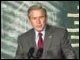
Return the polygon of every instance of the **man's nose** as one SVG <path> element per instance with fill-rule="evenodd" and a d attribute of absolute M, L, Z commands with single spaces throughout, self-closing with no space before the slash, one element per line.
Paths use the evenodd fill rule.
<path fill-rule="evenodd" d="M 37 24 L 40 24 L 41 22 L 39 18 L 37 20 Z"/>

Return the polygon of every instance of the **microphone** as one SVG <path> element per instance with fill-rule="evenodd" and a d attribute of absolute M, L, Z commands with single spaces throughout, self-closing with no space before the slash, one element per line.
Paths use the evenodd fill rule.
<path fill-rule="evenodd" d="M 34 48 L 35 47 L 31 47 L 29 50 L 29 51 L 27 55 L 28 55 L 28 59 L 30 59 L 32 56 L 33 58 Z"/>
<path fill-rule="evenodd" d="M 36 54 L 36 58 L 40 59 L 39 58 L 42 56 L 43 50 L 43 48 L 39 48 Z"/>

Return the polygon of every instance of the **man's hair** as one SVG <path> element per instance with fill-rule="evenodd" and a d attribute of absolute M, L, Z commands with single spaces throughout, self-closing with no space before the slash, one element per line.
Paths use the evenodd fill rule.
<path fill-rule="evenodd" d="M 36 5 L 29 6 L 31 7 L 28 9 L 28 17 L 31 17 L 29 15 L 32 10 L 38 10 L 41 9 L 44 13 L 46 17 L 47 15 L 46 9 L 41 6 L 43 5 L 38 4 Z"/>

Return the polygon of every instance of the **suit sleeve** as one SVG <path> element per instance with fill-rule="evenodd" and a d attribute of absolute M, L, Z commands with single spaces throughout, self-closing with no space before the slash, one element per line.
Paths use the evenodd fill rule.
<path fill-rule="evenodd" d="M 76 59 L 76 57 L 75 53 L 72 48 L 70 40 L 68 38 L 68 33 L 66 29 L 64 31 L 63 39 L 62 37 L 61 44 L 62 51 L 63 53 L 65 58 L 68 59 Z"/>
<path fill-rule="evenodd" d="M 19 36 L 18 39 L 18 45 L 16 53 L 15 59 L 23 59 L 24 55 L 22 46 L 21 41 Z"/>

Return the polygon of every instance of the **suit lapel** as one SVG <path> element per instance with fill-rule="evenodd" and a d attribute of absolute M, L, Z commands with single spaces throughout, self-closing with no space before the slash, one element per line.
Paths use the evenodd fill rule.
<path fill-rule="evenodd" d="M 52 36 L 52 32 L 53 34 L 55 30 L 54 28 L 51 28 L 51 26 L 46 26 L 45 34 L 44 43 L 44 50 L 45 50 L 49 49 L 51 42 L 54 37 L 54 33 Z M 54 30 L 51 30 L 52 29 Z"/>
<path fill-rule="evenodd" d="M 35 47 L 36 46 L 35 39 L 35 33 L 33 29 L 32 28 L 31 34 L 29 36 L 29 44 L 31 47 Z"/>

